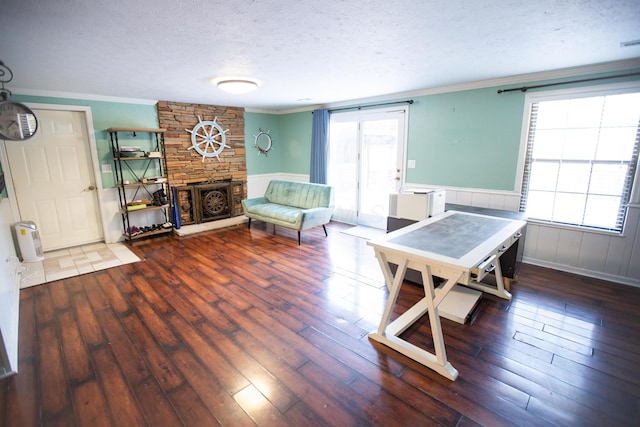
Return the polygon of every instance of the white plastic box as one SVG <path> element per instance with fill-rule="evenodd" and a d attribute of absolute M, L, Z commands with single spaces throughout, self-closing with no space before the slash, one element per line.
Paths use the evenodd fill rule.
<path fill-rule="evenodd" d="M 426 190 L 418 192 L 394 193 L 390 195 L 389 211 L 389 216 L 394 217 L 418 221 L 426 219 L 444 212 L 445 206 L 445 190 Z"/>
<path fill-rule="evenodd" d="M 23 221 L 25 222 L 20 222 L 14 225 L 16 234 L 16 240 L 17 240 L 21 257 L 24 262 L 35 262 L 44 260 L 44 259 L 41 241 L 38 229 L 35 223 L 31 221 Z"/>

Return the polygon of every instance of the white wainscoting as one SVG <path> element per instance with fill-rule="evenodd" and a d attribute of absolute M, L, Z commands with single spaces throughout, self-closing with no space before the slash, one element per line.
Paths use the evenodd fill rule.
<path fill-rule="evenodd" d="M 17 373 L 18 363 L 18 331 L 19 309 L 19 297 L 21 265 L 16 255 L 11 229 L 14 222 L 9 201 L 6 197 L 0 200 L 0 333 L 0 378 Z"/>
<path fill-rule="evenodd" d="M 445 188 L 446 192 L 446 202 L 448 203 L 487 208 L 512 211 L 516 212 L 519 210 L 520 196 L 519 194 L 508 192 L 490 192 L 485 190 L 481 191 L 473 191 L 465 189 L 461 189 Z"/>
<path fill-rule="evenodd" d="M 628 212 L 623 235 L 579 230 L 553 226 L 532 222 L 528 223 L 523 261 L 529 263 L 630 285 L 640 287 L 640 207 L 630 207 Z"/>
<path fill-rule="evenodd" d="M 268 185 L 271 180 L 283 180 L 305 182 L 309 182 L 309 175 L 299 174 L 273 173 L 274 174 L 247 175 L 247 198 L 263 197 Z"/>
<path fill-rule="evenodd" d="M 533 222 L 528 223 L 523 256 L 523 262 L 634 286 L 640 287 L 640 204 L 629 206 L 623 235 L 563 227 Z M 446 202 L 470 206 L 515 211 L 519 210 L 520 194 L 514 192 L 438 187 L 446 189 Z M 431 189 L 435 187 L 408 185 L 406 187 Z M 636 200 L 640 196 L 636 193 L 632 199 Z"/>
<path fill-rule="evenodd" d="M 118 192 L 118 188 L 102 188 L 101 203 L 101 210 L 103 226 L 105 234 L 105 243 L 115 243 L 123 239 L 122 217 L 119 211 L 120 208 Z"/>

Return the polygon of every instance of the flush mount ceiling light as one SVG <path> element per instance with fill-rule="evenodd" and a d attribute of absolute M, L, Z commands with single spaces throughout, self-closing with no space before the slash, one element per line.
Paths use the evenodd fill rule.
<path fill-rule="evenodd" d="M 244 94 L 256 89 L 259 85 L 255 82 L 250 80 L 238 79 L 230 79 L 228 80 L 222 80 L 217 82 L 217 87 L 222 90 L 230 93 L 237 94 Z"/>

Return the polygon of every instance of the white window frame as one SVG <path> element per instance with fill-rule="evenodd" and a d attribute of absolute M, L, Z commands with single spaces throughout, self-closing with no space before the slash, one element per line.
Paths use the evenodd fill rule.
<path fill-rule="evenodd" d="M 529 126 L 532 103 L 573 98 L 590 97 L 640 92 L 640 81 L 629 82 L 555 90 L 530 92 L 525 95 L 519 152 L 516 179 L 514 190 L 521 195 L 524 178 L 524 173 L 526 158 Z M 541 220 L 529 219 L 528 221 L 559 228 L 576 229 L 587 232 L 600 233 L 618 235 L 624 235 L 624 224 L 621 232 L 607 230 L 574 225 L 556 223 Z M 636 165 L 636 171 L 630 194 L 628 206 L 640 205 L 640 157 Z"/>

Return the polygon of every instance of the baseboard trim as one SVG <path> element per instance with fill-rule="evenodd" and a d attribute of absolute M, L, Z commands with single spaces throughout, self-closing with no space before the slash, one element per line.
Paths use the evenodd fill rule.
<path fill-rule="evenodd" d="M 229 218 L 198 224 L 187 225 L 175 230 L 175 233 L 179 236 L 185 236 L 198 233 L 226 227 L 238 225 L 247 222 L 248 218 L 243 215 L 235 217 Z"/>
<path fill-rule="evenodd" d="M 577 267 L 554 263 L 542 260 L 531 258 L 524 256 L 521 262 L 529 264 L 561 271 L 612 282 L 616 283 L 640 288 L 640 280 L 636 280 L 631 278 L 584 269 Z"/>

